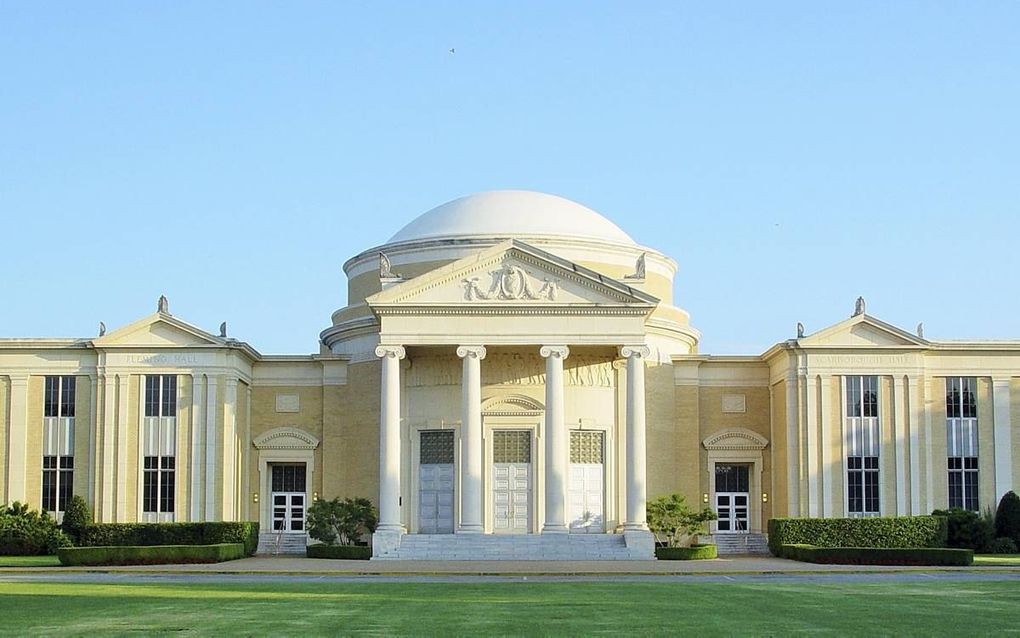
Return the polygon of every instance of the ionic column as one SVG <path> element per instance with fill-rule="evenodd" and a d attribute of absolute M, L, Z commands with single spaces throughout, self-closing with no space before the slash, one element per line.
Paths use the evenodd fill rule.
<path fill-rule="evenodd" d="M 462 373 L 462 459 L 461 518 L 458 533 L 483 533 L 482 510 L 482 457 L 483 453 L 481 411 L 481 385 L 480 362 L 486 355 L 485 346 L 459 346 L 456 353 L 463 360 Z"/>
<path fill-rule="evenodd" d="M 544 427 L 545 449 L 545 521 L 541 533 L 567 533 L 568 529 L 566 522 L 566 479 L 569 444 L 564 412 L 563 360 L 569 355 L 569 348 L 565 346 L 543 346 L 540 350 L 541 356 L 546 359 L 545 402 L 545 422 Z"/>
<path fill-rule="evenodd" d="M 400 534 L 403 530 L 400 505 L 400 373 L 399 368 L 400 362 L 406 355 L 405 349 L 400 345 L 386 346 L 381 345 L 376 348 L 375 354 L 382 359 L 381 384 L 380 424 L 380 486 L 378 531 Z"/>
<path fill-rule="evenodd" d="M 648 346 L 625 346 L 620 349 L 621 356 L 627 360 L 627 387 L 626 408 L 627 430 L 626 434 L 627 476 L 627 494 L 625 530 L 646 530 L 646 500 L 647 496 L 646 479 L 645 386 L 644 382 L 645 368 L 645 359 L 651 354 Z"/>
<path fill-rule="evenodd" d="M 994 445 L 995 499 L 994 507 L 1005 493 L 1013 489 L 1012 480 L 1012 460 L 1010 378 L 993 378 L 992 382 L 993 420 L 994 427 L 993 432 Z"/>

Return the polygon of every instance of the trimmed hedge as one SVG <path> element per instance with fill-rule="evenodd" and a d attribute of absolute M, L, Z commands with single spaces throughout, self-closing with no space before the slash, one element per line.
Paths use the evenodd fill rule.
<path fill-rule="evenodd" d="M 704 545 L 693 545 L 689 547 L 655 547 L 655 557 L 660 560 L 693 560 L 714 559 L 718 557 L 717 550 L 717 546 L 713 544 L 708 544 Z"/>
<path fill-rule="evenodd" d="M 137 565 L 196 563 L 214 563 L 244 558 L 246 548 L 240 543 L 223 543 L 219 544 L 199 545 L 127 546 L 109 546 L 60 548 L 57 554 L 62 566 Z"/>
<path fill-rule="evenodd" d="M 946 546 L 947 534 L 947 520 L 942 516 L 912 516 L 907 517 L 855 518 L 826 519 L 818 518 L 797 518 L 771 519 L 768 523 L 768 539 L 770 552 L 778 556 L 781 545 L 804 544 L 820 547 L 925 548 L 940 548 Z"/>
<path fill-rule="evenodd" d="M 973 562 L 973 551 L 968 549 L 934 548 L 872 548 L 850 547 L 818 547 L 806 544 L 784 544 L 779 549 L 779 556 L 796 561 L 824 564 L 892 565 L 937 566 L 970 566 Z"/>
<path fill-rule="evenodd" d="M 309 558 L 336 559 L 357 560 L 369 560 L 372 556 L 372 548 L 368 546 L 356 545 L 336 545 L 317 544 L 307 546 L 305 555 Z"/>
<path fill-rule="evenodd" d="M 180 545 L 211 545 L 229 543 L 242 543 L 246 555 L 253 556 L 258 546 L 259 528 L 258 522 L 205 522 L 203 523 L 108 523 L 89 525 L 82 530 L 79 545 L 86 547 L 109 546 L 157 546 Z"/>

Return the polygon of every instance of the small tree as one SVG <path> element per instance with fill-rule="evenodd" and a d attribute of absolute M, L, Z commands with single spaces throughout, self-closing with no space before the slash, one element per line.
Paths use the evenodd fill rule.
<path fill-rule="evenodd" d="M 68 503 L 65 510 L 61 527 L 65 533 L 69 536 L 76 545 L 80 543 L 82 533 L 84 532 L 85 528 L 93 523 L 93 519 L 92 514 L 85 500 L 79 495 L 74 495 Z"/>
<path fill-rule="evenodd" d="M 1010 538 L 1018 545 L 1020 545 L 1020 497 L 1012 491 L 1008 491 L 1000 500 L 995 516 L 995 524 L 996 536 L 1002 538 Z"/>
<path fill-rule="evenodd" d="M 680 547 L 690 543 L 691 539 L 698 534 L 705 533 L 704 524 L 717 518 L 716 514 L 710 508 L 705 508 L 699 512 L 693 510 L 686 504 L 684 496 L 675 493 L 647 502 L 647 515 L 648 525 L 652 532 L 665 541 L 668 547 Z"/>
<path fill-rule="evenodd" d="M 375 532 L 378 516 L 375 507 L 367 498 L 337 498 L 330 501 L 320 500 L 313 504 L 307 511 L 307 526 L 310 537 L 329 545 L 355 545 L 363 534 Z"/>

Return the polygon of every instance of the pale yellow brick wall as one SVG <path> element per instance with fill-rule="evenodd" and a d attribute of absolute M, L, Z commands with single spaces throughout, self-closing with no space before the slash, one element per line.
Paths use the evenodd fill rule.
<path fill-rule="evenodd" d="M 832 517 L 845 517 L 846 509 L 844 491 L 846 471 L 844 454 L 842 446 L 843 434 L 843 420 L 844 408 L 842 404 L 842 391 L 843 377 L 834 374 L 830 379 L 829 387 L 823 391 L 829 391 L 830 409 L 826 416 L 829 420 L 829 437 L 825 444 L 829 446 L 829 458 L 832 465 L 829 474 L 832 482 L 828 489 L 831 497 L 832 507 Z"/>
<path fill-rule="evenodd" d="M 787 383 L 784 379 L 771 386 L 771 404 L 772 424 L 769 447 L 773 462 L 771 476 L 772 490 L 769 494 L 770 512 L 773 517 L 790 517 L 788 466 L 794 461 L 789 454 L 787 431 L 787 412 L 786 399 Z"/>
<path fill-rule="evenodd" d="M 1012 479 L 1013 491 L 1020 493 L 1020 378 L 1013 378 L 1011 382 L 1010 389 L 1011 429 L 1012 462 L 1013 466 L 1012 471 Z"/>
<path fill-rule="evenodd" d="M 326 498 L 343 497 L 366 497 L 378 504 L 379 486 L 379 408 L 381 388 L 381 365 L 377 360 L 349 365 L 348 370 L 348 384 L 338 389 L 337 401 L 330 400 L 331 412 L 337 416 L 327 420 L 323 434 L 323 453 L 332 467 L 324 474 L 323 493 Z"/>
<path fill-rule="evenodd" d="M 268 431 L 281 427 L 294 427 L 305 431 L 319 439 L 321 445 L 313 452 L 314 470 L 308 477 L 307 491 L 323 496 L 324 475 L 334 471 L 339 458 L 326 455 L 327 463 L 323 462 L 323 452 L 326 448 L 328 435 L 324 427 L 326 417 L 336 418 L 344 412 L 345 407 L 337 399 L 338 388 L 334 386 L 261 386 L 251 387 L 251 422 L 248 428 L 247 453 L 243 466 L 248 468 L 247 492 L 245 498 L 248 515 L 254 520 L 258 514 L 258 509 L 252 501 L 251 492 L 264 492 L 264 482 L 269 477 L 261 477 L 259 471 L 259 454 L 251 442 Z M 276 412 L 277 394 L 298 396 L 299 413 Z M 239 383 L 239 399 L 242 389 Z M 268 494 L 262 496 L 268 498 Z"/>
<path fill-rule="evenodd" d="M 979 510 L 989 507 L 995 509 L 997 505 L 995 483 L 994 409 L 991 378 L 980 376 L 977 380 L 978 440 L 978 473 L 979 489 L 978 502 Z M 948 498 L 948 470 L 947 472 L 947 500 Z"/>
<path fill-rule="evenodd" d="M 11 386 L 9 377 L 3 376 L 0 379 L 0 499 L 5 499 L 7 492 L 7 464 L 8 460 L 7 455 L 7 432 L 9 431 L 10 419 L 10 391 Z"/>
<path fill-rule="evenodd" d="M 703 451 L 700 440 L 699 393 L 697 386 L 682 385 L 674 388 L 674 417 L 676 425 L 676 436 L 674 442 L 677 457 L 673 469 L 678 492 L 685 496 L 688 503 L 696 507 L 701 506 L 701 494 L 708 490 L 703 470 L 704 466 Z M 653 440 L 648 440 L 649 450 L 654 444 Z M 649 492 L 651 498 L 660 495 Z"/>
<path fill-rule="evenodd" d="M 119 423 L 117 427 L 127 428 L 126 435 L 127 451 L 126 476 L 118 478 L 126 493 L 126 521 L 141 521 L 141 514 L 138 501 L 141 478 L 142 461 L 139 457 L 139 442 L 140 428 L 139 417 L 142 410 L 142 402 L 143 375 L 134 374 L 129 376 L 128 383 L 127 417 Z"/>
<path fill-rule="evenodd" d="M 92 499 L 89 493 L 88 477 L 89 471 L 89 447 L 92 407 L 91 402 L 91 379 L 87 376 L 81 375 L 76 377 L 75 398 L 74 456 L 73 494 L 81 496 L 91 505 Z"/>
<path fill-rule="evenodd" d="M 26 470 L 26 501 L 31 509 L 40 510 L 42 505 L 41 485 L 42 481 L 42 453 L 45 376 L 33 375 L 28 380 L 27 425 Z"/>
<path fill-rule="evenodd" d="M 697 488 L 696 477 L 684 476 L 694 465 L 686 456 L 697 457 L 693 452 L 698 447 L 691 447 L 690 433 L 694 428 L 677 419 L 675 415 L 676 399 L 676 390 L 673 367 L 669 365 L 648 365 L 645 372 L 646 408 L 646 453 L 647 497 L 651 499 L 678 491 L 686 495 Z"/>
<path fill-rule="evenodd" d="M 893 516 L 896 512 L 896 467 L 895 432 L 893 418 L 893 387 L 892 378 L 887 376 L 879 376 L 880 430 L 881 445 L 880 452 L 880 482 L 881 486 L 880 495 L 881 502 L 880 507 L 884 515 Z"/>
<path fill-rule="evenodd" d="M 946 379 L 942 377 L 934 377 L 931 383 L 932 396 L 930 405 L 932 413 L 932 430 L 931 434 L 932 466 L 929 470 L 931 472 L 934 498 L 934 508 L 939 509 L 944 509 L 948 507 L 947 447 L 946 440 L 947 434 L 946 421 L 947 415 L 945 399 L 946 395 Z"/>

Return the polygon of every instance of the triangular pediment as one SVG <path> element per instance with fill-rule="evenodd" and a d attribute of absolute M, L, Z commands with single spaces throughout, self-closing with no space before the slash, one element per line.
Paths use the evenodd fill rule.
<path fill-rule="evenodd" d="M 517 240 L 508 240 L 479 253 L 457 261 L 415 278 L 392 286 L 370 297 L 366 301 L 375 310 L 396 306 L 462 306 L 487 307 L 504 305 L 567 306 L 589 305 L 604 306 L 631 306 L 650 309 L 659 302 L 656 298 L 632 287 Z"/>
<path fill-rule="evenodd" d="M 93 344 L 98 347 L 134 346 L 159 347 L 188 347 L 218 345 L 223 345 L 226 340 L 214 336 L 169 315 L 164 313 L 154 313 L 154 314 L 93 340 Z"/>
<path fill-rule="evenodd" d="M 923 339 L 892 325 L 865 314 L 860 314 L 818 332 L 799 339 L 798 344 L 804 347 L 911 347 L 924 346 L 928 343 Z"/>

